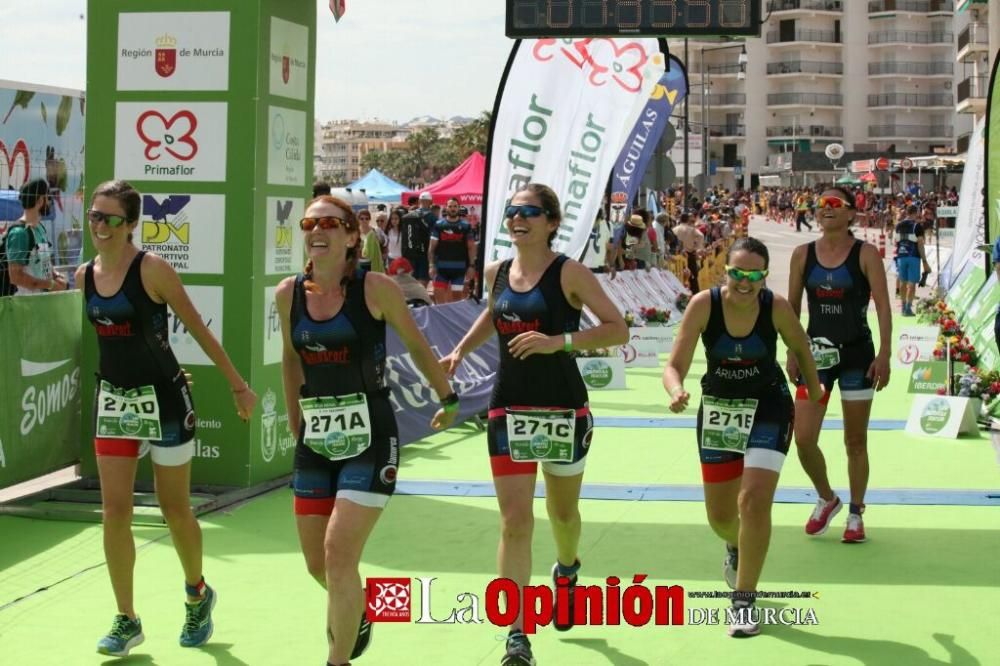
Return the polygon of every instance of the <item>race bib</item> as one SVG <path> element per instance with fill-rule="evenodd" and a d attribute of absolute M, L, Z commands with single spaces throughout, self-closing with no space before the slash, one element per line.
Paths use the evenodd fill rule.
<path fill-rule="evenodd" d="M 366 396 L 362 393 L 341 396 L 301 399 L 299 402 L 305 424 L 304 435 L 304 444 L 312 450 L 330 460 L 340 460 L 355 457 L 369 448 L 371 444 L 371 426 Z"/>
<path fill-rule="evenodd" d="M 120 389 L 101 379 L 98 396 L 97 423 L 96 433 L 98 437 L 107 438 L 133 439 L 157 441 L 162 440 L 162 429 L 160 421 L 160 412 L 154 387 L 150 385 L 132 389 Z"/>
<path fill-rule="evenodd" d="M 515 462 L 549 461 L 572 462 L 574 449 L 576 415 L 573 409 L 559 409 L 519 410 L 507 409 L 507 428 L 510 456 Z"/>
<path fill-rule="evenodd" d="M 837 366 L 840 362 L 839 348 L 826 338 L 812 338 L 810 341 L 811 352 L 818 370 L 831 368 Z"/>
<path fill-rule="evenodd" d="M 705 449 L 742 453 L 746 453 L 758 403 L 757 399 L 723 399 L 705 395 L 702 401 L 703 416 L 701 446 Z"/>

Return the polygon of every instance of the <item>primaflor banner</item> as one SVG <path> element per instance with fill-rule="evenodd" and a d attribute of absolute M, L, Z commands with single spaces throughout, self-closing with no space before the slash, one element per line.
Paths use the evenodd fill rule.
<path fill-rule="evenodd" d="M 516 191 L 532 181 L 548 185 L 559 195 L 564 217 L 552 248 L 573 257 L 579 256 L 586 244 L 613 165 L 664 71 L 664 59 L 656 39 L 615 39 L 546 39 L 518 41 L 514 46 L 494 109 L 486 192 L 484 204 L 486 228 L 485 262 L 513 257 L 512 241 L 504 224 L 503 208 Z"/>

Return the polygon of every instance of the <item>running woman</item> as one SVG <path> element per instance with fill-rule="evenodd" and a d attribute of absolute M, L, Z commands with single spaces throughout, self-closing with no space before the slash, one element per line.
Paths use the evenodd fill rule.
<path fill-rule="evenodd" d="M 766 246 L 755 238 L 738 239 L 727 252 L 727 284 L 696 294 L 685 311 L 669 362 L 663 374 L 663 385 L 671 397 L 670 410 L 678 414 L 687 408 L 690 396 L 683 386 L 700 335 L 707 359 L 707 371 L 701 380 L 702 400 L 698 410 L 697 435 L 709 525 L 726 544 L 727 553 L 723 570 L 726 583 L 737 592 L 733 596 L 733 610 L 746 609 L 728 629 L 730 637 L 747 637 L 759 634 L 753 605 L 771 534 L 771 510 L 776 485 L 790 445 L 795 410 L 785 377 L 776 360 L 777 336 L 781 336 L 804 370 L 811 399 L 817 401 L 824 395 L 810 352 L 809 340 L 788 301 L 764 287 L 770 258 Z"/>
<path fill-rule="evenodd" d="M 475 265 L 477 252 L 473 230 L 470 224 L 460 216 L 460 207 L 458 199 L 453 197 L 446 202 L 445 217 L 437 222 L 431 231 L 428 253 L 429 273 L 433 283 L 435 303 L 440 304 L 461 300 L 466 282 L 475 278 Z"/>
<path fill-rule="evenodd" d="M 182 647 L 204 646 L 213 633 L 212 610 L 218 597 L 202 576 L 202 534 L 189 504 L 190 474 L 196 419 L 190 388 L 169 345 L 167 313 L 168 305 L 230 384 L 239 418 L 248 420 L 258 400 L 195 309 L 174 269 L 158 255 L 137 250 L 131 239 L 140 215 L 141 195 L 126 181 L 109 181 L 96 186 L 88 214 L 92 242 L 99 256 L 76 269 L 76 284 L 84 286 L 86 316 L 96 328 L 99 350 L 99 381 L 95 401 L 95 449 L 102 494 L 104 550 L 118 610 L 109 633 L 98 641 L 98 653 L 124 657 L 145 639 L 133 602 L 135 550 L 131 527 L 134 481 L 138 457 L 148 449 L 152 460 L 157 497 L 184 572 L 186 596 L 186 615 L 179 640 Z"/>
<path fill-rule="evenodd" d="M 538 465 L 541 461 L 546 488 L 546 504 L 558 558 L 552 570 L 553 581 L 564 577 L 569 586 L 569 623 L 555 623 L 557 631 L 572 628 L 574 587 L 580 565 L 578 552 L 581 524 L 578 503 L 586 459 L 593 431 L 586 388 L 570 351 L 624 344 L 628 336 L 624 320 L 588 268 L 550 249 L 562 219 L 558 197 L 547 185 L 529 184 L 515 194 L 505 212 L 505 223 L 517 254 L 514 259 L 488 264 L 484 274 L 490 304 L 456 348 L 441 361 L 451 376 L 465 357 L 496 333 L 499 339 L 500 365 L 489 408 L 488 449 L 501 518 L 501 534 L 498 549 L 499 575 L 523 586 L 530 582 L 534 491 Z M 520 615 L 510 629 L 502 666 L 529 666 L 535 663 Z M 600 323 L 584 332 L 579 330 L 581 307 L 587 306 Z"/>
<path fill-rule="evenodd" d="M 795 417 L 795 438 L 799 459 L 819 495 L 816 506 L 806 525 L 807 534 L 817 536 L 826 532 L 834 516 L 842 509 L 841 499 L 834 494 L 828 479 L 825 459 L 818 446 L 819 434 L 834 382 L 840 386 L 850 489 L 850 510 L 842 541 L 846 543 L 862 543 L 866 539 L 862 516 L 869 475 L 867 432 L 874 393 L 883 389 L 889 382 L 892 327 L 891 311 L 884 266 L 875 247 L 851 236 L 849 228 L 856 214 L 855 201 L 851 193 L 840 186 L 824 190 L 818 201 L 817 218 L 823 235 L 817 240 L 796 248 L 790 261 L 789 301 L 796 313 L 801 312 L 802 291 L 806 290 L 809 314 L 807 330 L 825 394 L 819 403 L 806 402 L 806 389 L 800 380 L 796 399 L 800 402 Z M 880 333 L 880 345 L 877 356 L 866 315 L 870 298 L 874 300 Z M 799 361 L 790 353 L 787 365 L 789 377 L 799 377 Z"/>
<path fill-rule="evenodd" d="M 283 378 L 290 429 L 297 439 L 293 470 L 294 509 L 300 542 L 309 573 L 328 591 L 328 664 L 341 665 L 361 655 L 371 641 L 371 627 L 364 614 L 364 597 L 358 568 L 363 548 L 395 487 L 399 457 L 398 433 L 385 376 L 386 324 L 392 326 L 443 403 L 430 423 L 435 430 L 450 426 L 458 410 L 458 398 L 411 316 L 398 285 L 387 275 L 359 270 L 359 225 L 347 201 L 323 195 L 310 203 L 300 223 L 309 260 L 302 274 L 284 279 L 275 290 L 283 334 Z"/>

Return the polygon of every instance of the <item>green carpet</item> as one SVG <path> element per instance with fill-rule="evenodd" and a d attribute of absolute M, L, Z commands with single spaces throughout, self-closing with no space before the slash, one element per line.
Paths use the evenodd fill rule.
<path fill-rule="evenodd" d="M 732 641 L 721 626 L 582 626 L 565 635 L 544 627 L 531 639 L 540 665 L 709 665 L 741 662 L 784 665 L 986 665 L 1000 663 L 996 608 L 1000 607 L 1000 570 L 994 560 L 1000 549 L 1000 512 L 995 507 L 870 505 L 866 517 L 868 544 L 841 545 L 844 513 L 823 538 L 807 538 L 802 529 L 810 508 L 800 504 L 775 505 L 771 545 L 760 588 L 766 591 L 810 591 L 819 598 L 769 600 L 760 607 L 814 609 L 818 626 L 767 626 L 754 641 Z M 136 601 L 147 639 L 123 664 L 293 666 L 324 663 L 325 594 L 306 573 L 294 527 L 291 492 L 285 487 L 203 520 L 206 578 L 219 591 L 215 636 L 206 648 L 186 651 L 176 644 L 184 613 L 181 570 L 165 528 L 137 527 Z M 497 665 L 503 652 L 502 631 L 485 621 L 485 589 L 494 576 L 499 517 L 495 499 L 400 496 L 393 498 L 365 550 L 361 575 L 412 577 L 415 616 L 423 603 L 416 577 L 434 578 L 431 615 L 439 621 L 466 604 L 465 592 L 477 595 L 481 624 L 377 623 L 372 648 L 355 665 Z M 103 561 L 101 526 L 0 516 L 0 664 L 19 666 L 116 663 L 93 652 L 97 640 L 109 627 L 115 606 Z M 681 585 L 688 593 L 725 589 L 721 578 L 722 544 L 708 528 L 700 502 L 582 501 L 581 583 L 599 585 L 610 575 L 621 577 L 623 591 L 635 574 L 648 574 L 647 584 Z M 998 488 L 995 454 L 985 436 L 952 441 L 912 437 L 901 431 L 878 431 L 870 433 L 871 488 L 975 489 Z M 693 429 L 604 428 L 597 429 L 586 472 L 587 483 L 695 485 L 701 481 Z M 403 448 L 400 479 L 489 480 L 485 433 L 463 427 Z M 595 416 L 668 417 L 659 369 L 629 371 L 629 390 L 591 393 Z M 543 500 L 535 500 L 534 583 L 545 583 L 554 554 Z M 876 397 L 873 419 L 905 419 L 910 401 L 899 371 L 892 385 Z M 828 429 L 820 437 L 835 488 L 847 484 L 842 430 Z M 793 453 L 786 462 L 780 485 L 799 488 L 810 485 Z M 723 609 L 727 601 L 687 597 L 686 609 Z M 703 360 L 696 360 L 688 384 L 697 403 L 697 379 L 704 370 Z M 834 398 L 829 416 L 839 418 L 839 400 Z"/>

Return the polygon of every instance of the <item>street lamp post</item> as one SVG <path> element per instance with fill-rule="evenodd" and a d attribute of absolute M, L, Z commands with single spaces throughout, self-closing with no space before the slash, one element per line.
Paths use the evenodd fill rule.
<path fill-rule="evenodd" d="M 707 119 L 708 109 L 707 88 L 709 87 L 708 72 L 705 63 L 705 52 L 716 51 L 740 47 L 741 51 L 738 61 L 740 68 L 738 75 L 738 80 L 744 80 L 746 67 L 748 60 L 745 43 L 734 43 L 712 48 L 704 47 L 700 48 L 700 60 L 699 65 L 701 93 L 701 104 L 702 170 L 699 191 L 702 200 L 704 200 L 708 188 L 709 168 L 709 157 L 708 143 L 710 134 Z M 687 162 L 687 138 L 685 138 L 685 159 Z"/>

